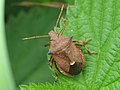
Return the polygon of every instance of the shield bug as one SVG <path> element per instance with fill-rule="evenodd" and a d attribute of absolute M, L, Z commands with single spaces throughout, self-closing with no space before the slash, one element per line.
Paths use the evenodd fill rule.
<path fill-rule="evenodd" d="M 84 55 L 80 48 L 77 47 L 80 46 L 84 46 L 86 50 L 87 50 L 89 54 L 94 54 L 94 52 L 90 52 L 88 48 L 84 45 L 91 40 L 91 39 L 83 41 L 77 40 L 72 40 L 72 37 L 64 36 L 61 35 L 63 34 L 66 24 L 66 19 L 63 20 L 63 25 L 62 29 L 59 34 L 56 33 L 56 29 L 53 30 L 55 31 L 50 31 L 48 34 L 50 39 L 50 41 L 44 46 L 49 46 L 50 48 L 48 52 L 49 55 L 51 55 L 49 62 L 53 72 L 54 72 L 56 76 L 56 80 L 58 78 L 58 74 L 56 72 L 53 67 L 53 63 L 55 63 L 56 67 L 60 73 L 61 72 L 64 75 L 68 76 L 72 76 L 77 75 L 80 73 L 84 66 L 84 59 L 85 61 Z M 32 36 L 34 37 L 24 38 L 22 39 L 24 40 L 31 39 L 35 38 L 48 37 L 48 36 Z M 64 6 L 63 4 L 58 18 L 56 23 L 56 27 L 57 27 L 59 19 L 60 19 Z M 76 42 L 82 42 L 82 44 L 76 44 Z"/>

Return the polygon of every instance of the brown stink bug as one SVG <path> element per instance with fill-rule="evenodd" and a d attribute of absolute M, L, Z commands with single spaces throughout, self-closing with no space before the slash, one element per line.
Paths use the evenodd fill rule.
<path fill-rule="evenodd" d="M 84 66 L 84 55 L 80 48 L 77 47 L 80 46 L 84 46 L 86 50 L 87 50 L 89 54 L 93 54 L 95 52 L 90 52 L 86 46 L 85 45 L 87 42 L 91 40 L 91 39 L 85 41 L 75 40 L 77 41 L 73 40 L 72 41 L 72 37 L 64 36 L 61 35 L 63 34 L 66 23 L 66 19 L 64 19 L 63 22 L 63 27 L 59 34 L 57 34 L 55 30 L 48 33 L 50 39 L 49 43 L 44 46 L 49 46 L 50 48 L 48 52 L 49 55 L 51 55 L 49 62 L 50 62 L 50 66 L 55 74 L 56 74 L 56 78 L 57 80 L 58 76 L 53 67 L 53 63 L 55 63 L 56 67 L 57 67 L 58 71 L 67 76 L 71 76 L 78 75 L 80 73 Z M 23 40 L 31 39 L 35 38 L 48 37 L 48 36 L 33 36 L 35 37 L 23 38 Z M 56 23 L 56 28 L 58 23 L 58 22 L 60 18 L 62 11 L 64 7 L 64 5 L 62 5 L 61 11 L 59 15 L 58 19 Z M 82 44 L 74 44 L 77 42 L 82 42 Z"/>

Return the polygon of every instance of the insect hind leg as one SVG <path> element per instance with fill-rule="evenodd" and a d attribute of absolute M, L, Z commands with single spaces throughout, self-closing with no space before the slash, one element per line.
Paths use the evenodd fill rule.
<path fill-rule="evenodd" d="M 96 54 L 96 52 L 92 52 L 85 46 L 88 42 L 92 40 L 93 39 L 89 39 L 84 41 L 80 40 L 73 40 L 74 43 L 78 42 L 83 44 L 74 44 L 77 46 L 84 46 L 88 53 L 91 54 Z"/>
<path fill-rule="evenodd" d="M 55 81 L 57 81 L 58 77 L 58 75 L 55 70 L 53 66 L 54 59 L 51 55 L 49 62 L 49 66 L 50 66 L 52 70 L 55 75 Z"/>

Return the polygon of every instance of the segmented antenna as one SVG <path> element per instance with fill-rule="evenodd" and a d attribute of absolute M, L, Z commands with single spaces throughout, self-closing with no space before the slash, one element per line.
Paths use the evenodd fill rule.
<path fill-rule="evenodd" d="M 40 38 L 45 38 L 50 36 L 47 35 L 43 35 L 45 36 L 34 36 L 30 37 L 22 38 L 22 40 L 28 40 Z M 56 29 L 58 25 L 59 20 L 60 20 L 63 10 L 63 9 L 65 5 L 63 4 L 61 8 L 61 9 L 60 13 L 56 22 L 56 25 L 54 30 L 56 33 Z"/>
<path fill-rule="evenodd" d="M 21 39 L 23 40 L 27 40 L 40 38 L 45 38 L 50 36 L 47 35 L 43 35 L 45 36 L 35 36 L 24 38 Z"/>
<path fill-rule="evenodd" d="M 57 20 L 56 23 L 54 31 L 56 32 L 56 29 L 58 25 L 60 19 L 65 5 L 63 4 L 61 8 L 61 10 Z"/>

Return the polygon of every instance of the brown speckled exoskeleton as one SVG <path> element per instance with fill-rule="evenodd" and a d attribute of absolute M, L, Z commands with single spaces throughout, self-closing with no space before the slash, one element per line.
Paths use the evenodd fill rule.
<path fill-rule="evenodd" d="M 68 76 L 72 76 L 77 75 L 80 73 L 84 66 L 84 55 L 80 48 L 77 47 L 80 46 L 84 46 L 86 50 L 87 50 L 89 54 L 93 54 L 95 52 L 90 52 L 86 46 L 85 45 L 87 42 L 91 40 L 91 39 L 85 41 L 75 40 L 77 41 L 72 40 L 72 37 L 64 36 L 61 35 L 63 34 L 66 23 L 66 19 L 64 19 L 63 22 L 63 27 L 59 34 L 58 35 L 54 29 L 54 31 L 50 31 L 48 34 L 50 39 L 49 43 L 44 46 L 49 46 L 50 48 L 48 54 L 51 55 L 49 62 L 50 62 L 50 66 L 55 74 L 56 74 L 56 78 L 57 80 L 58 76 L 56 72 L 53 67 L 53 62 L 54 62 L 58 70 L 59 71 L 64 75 Z M 47 37 L 45 36 L 33 36 L 35 37 L 24 38 L 23 40 L 35 38 Z M 59 16 L 57 21 L 56 25 L 57 27 L 58 22 L 62 12 L 64 5 L 63 5 Z M 82 44 L 76 44 L 76 42 L 82 42 Z"/>
<path fill-rule="evenodd" d="M 71 76 L 78 75 L 80 73 L 84 66 L 84 55 L 83 53 L 78 46 L 84 46 L 88 52 L 90 54 L 94 54 L 94 52 L 90 52 L 86 46 L 85 45 L 87 42 L 91 40 L 91 39 L 84 41 L 78 41 L 80 40 L 76 41 L 72 40 L 72 37 L 62 36 L 62 34 L 64 30 L 63 28 L 59 34 L 56 34 L 56 32 L 52 31 L 49 32 L 50 42 L 46 45 L 50 46 L 50 48 L 48 54 L 51 55 L 50 62 L 50 66 L 56 75 L 56 80 L 58 77 L 58 76 L 55 71 L 53 67 L 51 66 L 53 66 L 53 62 L 55 62 L 55 64 L 58 70 L 63 74 L 67 76 Z M 75 44 L 75 42 L 82 42 L 82 44 Z"/>

